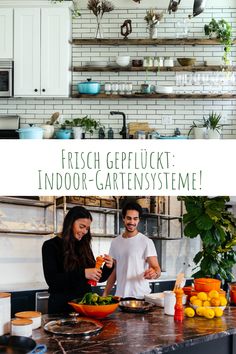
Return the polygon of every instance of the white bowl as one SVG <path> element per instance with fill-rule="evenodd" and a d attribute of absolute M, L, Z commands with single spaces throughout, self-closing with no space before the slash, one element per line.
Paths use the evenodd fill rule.
<path fill-rule="evenodd" d="M 158 93 L 169 94 L 173 92 L 173 87 L 167 86 L 157 86 L 156 84 L 155 88 L 155 92 Z"/>
<path fill-rule="evenodd" d="M 129 65 L 130 63 L 130 56 L 120 56 L 116 57 L 116 63 L 120 66 L 125 67 Z"/>

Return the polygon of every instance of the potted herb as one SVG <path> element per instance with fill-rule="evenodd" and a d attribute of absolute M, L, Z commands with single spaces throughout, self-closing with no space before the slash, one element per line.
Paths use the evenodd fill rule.
<path fill-rule="evenodd" d="M 84 134 L 89 133 L 90 133 L 91 136 L 94 132 L 96 130 L 102 126 L 100 122 L 92 118 L 87 117 L 89 116 L 85 116 L 81 118 L 76 118 L 70 121 L 68 120 L 65 121 L 65 124 L 71 126 L 74 132 L 75 132 L 76 129 L 74 128 L 79 128 L 83 130 Z"/>
<path fill-rule="evenodd" d="M 153 9 L 149 9 L 151 10 L 147 10 L 144 19 L 146 21 L 148 30 L 149 30 L 149 38 L 154 39 L 152 38 L 157 38 L 157 26 L 159 23 L 159 22 L 163 17 L 163 12 L 158 12 Z"/>
<path fill-rule="evenodd" d="M 208 121 L 203 117 L 203 119 L 202 120 L 198 120 L 197 123 L 194 120 L 193 122 L 188 133 L 188 137 L 190 135 L 193 130 L 194 139 L 205 139 L 206 137 L 206 133 L 208 125 Z"/>
<path fill-rule="evenodd" d="M 87 117 L 88 116 L 81 118 L 75 118 L 72 120 L 67 120 L 66 119 L 65 124 L 71 127 L 73 132 L 73 135 L 74 139 L 81 139 L 82 137 L 83 132 L 83 128 L 81 126 L 81 121 L 82 119 Z"/>
<path fill-rule="evenodd" d="M 236 245 L 236 220 L 232 213 L 227 208 L 227 202 L 229 202 L 230 198 L 226 196 L 215 197 L 199 196 L 185 196 L 177 198 L 185 203 L 186 212 L 183 216 L 184 228 L 184 234 L 186 237 L 193 238 L 200 236 L 202 244 L 202 248 L 195 256 L 193 260 L 196 266 L 193 270 L 197 270 L 193 275 L 194 278 L 204 277 L 219 278 L 222 280 L 231 281 L 233 277 L 232 270 L 233 265 L 236 264 L 236 252 L 234 248 Z"/>
<path fill-rule="evenodd" d="M 218 21 L 213 18 L 212 19 L 209 23 L 204 26 L 204 31 L 206 36 L 207 35 L 211 38 L 214 33 L 216 36 L 224 46 L 224 53 L 222 58 L 225 64 L 225 65 L 229 65 L 229 55 L 233 41 L 232 32 L 232 27 L 226 20 L 222 19 Z"/>
<path fill-rule="evenodd" d="M 208 124 L 208 138 L 211 139 L 219 139 L 221 135 L 222 124 L 220 124 L 220 121 L 222 117 L 221 114 L 218 114 L 214 112 L 211 112 L 208 116 L 207 120 Z"/>

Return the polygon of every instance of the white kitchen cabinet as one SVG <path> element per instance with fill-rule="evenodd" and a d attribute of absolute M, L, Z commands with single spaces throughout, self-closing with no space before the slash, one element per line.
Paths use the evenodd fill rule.
<path fill-rule="evenodd" d="M 68 8 L 15 8 L 14 33 L 14 60 L 15 64 L 14 71 L 14 90 L 15 96 L 44 97 L 50 96 L 69 97 L 69 88 L 70 46 L 69 42 L 70 28 L 70 13 Z"/>
<path fill-rule="evenodd" d="M 0 59 L 6 59 L 4 58 L 12 59 L 13 57 L 13 9 L 4 8 L 0 8 Z"/>

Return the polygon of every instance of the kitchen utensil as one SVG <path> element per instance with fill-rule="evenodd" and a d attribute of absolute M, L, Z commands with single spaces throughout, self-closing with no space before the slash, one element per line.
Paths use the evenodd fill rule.
<path fill-rule="evenodd" d="M 174 291 L 175 291 L 180 288 L 182 288 L 185 284 L 185 282 L 184 273 L 182 272 L 178 274 L 176 280 L 173 290 Z"/>
<path fill-rule="evenodd" d="M 130 56 L 119 56 L 117 57 L 116 58 L 116 62 L 119 66 L 123 67 L 127 67 L 129 65 L 130 61 Z"/>
<path fill-rule="evenodd" d="M 109 315 L 114 312 L 117 308 L 119 304 L 119 302 L 117 299 L 115 303 L 107 305 L 86 305 L 77 303 L 72 301 L 68 303 L 74 308 L 74 310 L 82 315 L 98 319 L 103 318 Z"/>
<path fill-rule="evenodd" d="M 53 320 L 49 322 L 44 325 L 44 330 L 50 333 L 54 334 L 72 336 L 70 335 L 89 336 L 94 335 L 99 333 L 102 330 L 103 326 L 101 322 L 97 320 L 91 318 L 81 317 L 75 317 L 71 318 L 67 318 L 63 319 Z"/>
<path fill-rule="evenodd" d="M 72 133 L 71 129 L 60 129 L 58 130 L 57 130 L 55 134 L 57 139 L 70 139 L 71 137 L 71 133 Z"/>
<path fill-rule="evenodd" d="M 156 85 L 155 88 L 155 92 L 158 93 L 169 94 L 173 92 L 173 88 L 169 86 L 160 86 Z"/>
<path fill-rule="evenodd" d="M 143 300 L 124 300 L 120 302 L 119 307 L 122 311 L 126 312 L 139 313 L 144 313 L 150 311 L 153 307 L 154 305 L 147 302 Z"/>
<path fill-rule="evenodd" d="M 51 117 L 50 119 L 51 120 L 46 123 L 47 125 L 50 124 L 48 125 L 53 125 L 57 120 L 59 118 L 60 114 L 59 112 L 54 112 Z"/>
<path fill-rule="evenodd" d="M 80 94 L 84 94 L 95 95 L 100 93 L 101 87 L 100 83 L 91 81 L 91 78 L 89 78 L 88 77 L 87 82 L 82 82 L 77 84 L 77 89 Z"/>
<path fill-rule="evenodd" d="M 132 66 L 135 67 L 142 67 L 143 65 L 143 60 L 139 59 L 136 59 L 132 60 Z"/>
<path fill-rule="evenodd" d="M 32 330 L 39 328 L 41 325 L 41 320 L 42 316 L 41 312 L 35 311 L 24 311 L 22 312 L 17 312 L 15 315 L 16 318 L 29 319 L 33 321 Z"/>
<path fill-rule="evenodd" d="M 183 66 L 190 66 L 195 64 L 196 60 L 196 58 L 187 58 L 183 57 L 185 58 L 177 58 L 178 63 Z"/>
<path fill-rule="evenodd" d="M 194 279 L 194 286 L 195 290 L 201 292 L 201 291 L 206 292 L 208 292 L 212 290 L 216 290 L 218 291 L 220 290 L 221 282 L 220 280 L 211 278 L 196 278 L 198 279 Z"/>
<path fill-rule="evenodd" d="M 29 354 L 42 354 L 47 352 L 47 348 L 46 345 L 42 344 L 38 344 L 32 339 L 28 337 L 20 336 L 9 336 L 3 335 L 5 336 L 0 336 L 0 351 L 1 353 L 22 354 L 26 353 Z"/>
<path fill-rule="evenodd" d="M 53 125 L 47 124 L 43 124 L 45 125 L 41 125 L 41 127 L 43 130 L 43 139 L 51 139 L 53 137 L 55 128 L 54 127 Z"/>
<path fill-rule="evenodd" d="M 193 11 L 193 15 L 194 17 L 198 15 L 203 12 L 205 8 L 206 0 L 194 0 Z"/>
<path fill-rule="evenodd" d="M 28 337 L 32 336 L 32 329 L 33 321 L 29 319 L 25 319 L 17 318 L 11 321 L 11 335 L 22 336 Z"/>
<path fill-rule="evenodd" d="M 0 335 L 2 335 L 10 332 L 10 328 L 11 312 L 11 294 L 2 292 L 1 294 L 0 292 Z"/>
<path fill-rule="evenodd" d="M 17 130 L 16 130 L 19 134 L 19 138 L 22 139 L 42 139 L 43 137 L 43 129 L 41 127 L 37 127 L 31 126 L 32 127 L 25 128 L 21 128 Z"/>

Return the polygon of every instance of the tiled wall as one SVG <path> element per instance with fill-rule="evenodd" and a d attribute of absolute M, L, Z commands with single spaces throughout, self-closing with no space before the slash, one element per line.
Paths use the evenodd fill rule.
<path fill-rule="evenodd" d="M 226 120 L 227 125 L 223 130 L 223 138 L 236 138 L 236 119 L 235 112 L 236 100 L 224 99 L 198 99 L 194 100 L 188 99 L 169 100 L 163 99 L 158 100 L 152 99 L 89 100 L 71 99 L 0 99 L 0 114 L 20 114 L 22 125 L 29 123 L 39 124 L 45 122 L 54 111 L 60 111 L 65 119 L 83 116 L 89 114 L 92 118 L 99 119 L 107 128 L 112 125 L 116 137 L 120 137 L 118 133 L 122 125 L 121 117 L 111 117 L 108 113 L 112 110 L 119 110 L 126 113 L 128 122 L 133 121 L 149 121 L 149 125 L 162 134 L 172 134 L 175 128 L 179 128 L 182 134 L 187 134 L 193 120 L 200 119 L 213 110 L 221 114 Z M 142 58 L 146 56 L 170 56 L 174 58 L 186 56 L 193 56 L 197 58 L 197 64 L 201 63 L 208 57 L 221 57 L 223 48 L 220 44 L 219 46 L 156 46 L 109 46 L 72 46 L 72 54 L 73 65 L 80 65 L 92 60 L 98 60 L 113 61 L 117 54 L 127 54 L 134 58 Z M 145 72 L 135 73 L 126 72 L 116 73 L 87 73 L 73 73 L 73 86 L 74 90 L 77 82 L 84 81 L 88 76 L 102 83 L 109 81 L 132 82 L 136 91 L 147 78 L 150 84 L 171 85 L 176 90 L 189 92 L 193 90 L 192 86 L 175 87 L 176 80 L 175 73 L 148 73 L 146 78 Z M 128 18 L 132 20 L 133 32 L 130 38 L 138 37 L 142 38 L 147 37 L 147 33 L 144 19 L 145 9 L 135 8 L 133 9 L 116 9 L 110 13 L 104 15 L 103 21 L 104 37 L 116 38 L 119 34 L 121 24 Z M 209 22 L 212 17 L 219 19 L 224 18 L 232 24 L 234 29 L 234 38 L 236 33 L 236 6 L 227 6 L 227 0 L 223 9 L 208 8 L 200 15 L 192 19 L 189 26 L 189 37 L 204 37 L 203 28 L 204 24 Z M 95 16 L 88 11 L 84 9 L 80 18 L 73 20 L 73 38 L 93 37 L 95 32 L 96 24 Z M 164 20 L 159 23 L 159 37 L 175 37 L 177 23 L 185 18 L 192 12 L 192 8 L 181 9 L 175 14 L 166 14 Z M 222 87 L 224 92 L 236 92 L 235 84 Z M 196 92 L 210 90 L 212 86 L 195 86 Z M 172 124 L 163 124 L 163 117 L 172 117 Z M 235 49 L 232 49 L 232 60 L 235 65 Z"/>

